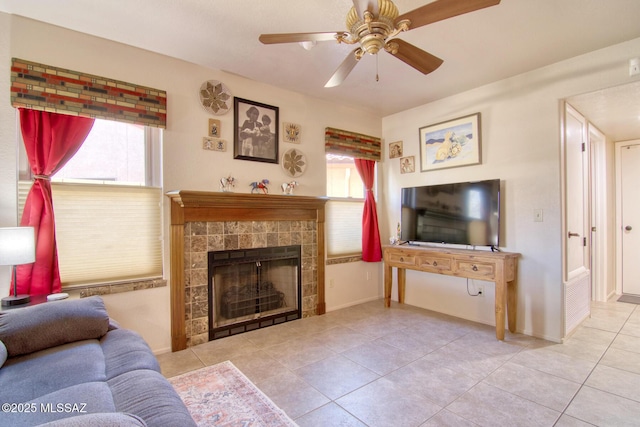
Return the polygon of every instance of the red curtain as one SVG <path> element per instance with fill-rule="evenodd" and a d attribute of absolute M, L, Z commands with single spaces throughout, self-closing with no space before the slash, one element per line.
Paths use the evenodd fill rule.
<path fill-rule="evenodd" d="M 93 126 L 94 119 L 46 112 L 28 109 L 19 109 L 21 129 L 27 155 L 34 178 L 34 183 L 27 197 L 20 226 L 34 226 L 36 238 L 36 262 L 18 266 L 17 273 L 18 294 L 40 295 L 60 292 L 61 288 L 55 237 L 55 226 L 51 191 L 50 176 L 62 168 L 81 146 Z"/>
<path fill-rule="evenodd" d="M 362 159 L 355 159 L 355 166 L 362 180 L 366 190 L 366 194 L 363 215 L 362 244 L 362 260 L 368 262 L 379 262 L 382 258 L 382 254 L 379 230 L 377 216 L 377 210 L 372 188 L 373 188 L 375 171 L 375 161 Z"/>

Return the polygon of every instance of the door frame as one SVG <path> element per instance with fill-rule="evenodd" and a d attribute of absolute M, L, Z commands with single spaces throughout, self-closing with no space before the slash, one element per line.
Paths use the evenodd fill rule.
<path fill-rule="evenodd" d="M 607 260 L 607 248 L 609 244 L 608 220 L 609 216 L 609 205 L 607 201 L 607 137 L 587 119 L 588 125 L 588 141 L 590 153 L 590 171 L 589 178 L 591 205 L 591 231 L 589 235 L 591 240 L 591 247 L 592 301 L 606 302 L 609 297 L 607 286 L 607 281 L 610 274 L 609 264 Z"/>

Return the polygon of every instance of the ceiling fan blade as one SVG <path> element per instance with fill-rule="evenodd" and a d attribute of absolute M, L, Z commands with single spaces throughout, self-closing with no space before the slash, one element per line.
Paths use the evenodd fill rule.
<path fill-rule="evenodd" d="M 439 21 L 499 4 L 501 0 L 436 0 L 432 2 L 407 13 L 400 15 L 396 20 L 396 22 L 407 19 L 411 21 L 410 29 L 416 28 Z"/>
<path fill-rule="evenodd" d="M 355 53 L 359 48 L 355 48 L 345 59 L 338 68 L 330 79 L 325 85 L 324 88 L 334 87 L 340 85 L 346 78 L 356 65 L 359 60 Z"/>
<path fill-rule="evenodd" d="M 259 36 L 259 41 L 266 44 L 293 43 L 311 41 L 309 42 L 330 41 L 335 41 L 337 33 L 342 35 L 343 31 L 339 31 L 337 32 L 328 32 L 306 33 L 296 33 L 274 34 L 263 34 Z"/>
<path fill-rule="evenodd" d="M 357 13 L 358 17 L 363 18 L 364 12 L 368 10 L 374 15 L 378 15 L 378 0 L 353 0 L 353 5 Z"/>
<path fill-rule="evenodd" d="M 395 43 L 398 45 L 398 49 L 396 53 L 390 52 L 393 55 L 410 66 L 416 69 L 424 74 L 428 74 L 436 70 L 443 62 L 443 60 L 425 51 L 420 49 L 413 45 L 400 39 L 393 39 L 388 43 Z"/>

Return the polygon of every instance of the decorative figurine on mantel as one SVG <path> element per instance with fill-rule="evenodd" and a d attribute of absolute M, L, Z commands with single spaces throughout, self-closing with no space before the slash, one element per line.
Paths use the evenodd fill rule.
<path fill-rule="evenodd" d="M 268 194 L 268 189 L 267 185 L 270 183 L 268 179 L 264 179 L 258 182 L 253 182 L 249 185 L 252 187 L 251 193 L 253 194 L 253 193 L 258 191 L 262 191 L 263 194 Z"/>
<path fill-rule="evenodd" d="M 224 177 L 220 179 L 220 187 L 222 192 L 231 192 L 234 190 L 232 190 L 235 186 L 235 178 L 230 175 L 232 174 L 230 174 L 226 177 Z"/>
<path fill-rule="evenodd" d="M 282 193 L 285 195 L 293 195 L 294 188 L 298 186 L 298 182 L 296 181 L 290 181 L 292 182 L 284 183 L 281 185 Z"/>

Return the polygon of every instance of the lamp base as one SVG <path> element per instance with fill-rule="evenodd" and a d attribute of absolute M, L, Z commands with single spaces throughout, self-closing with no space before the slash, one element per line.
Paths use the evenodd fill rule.
<path fill-rule="evenodd" d="M 19 295 L 15 296 L 9 296 L 1 299 L 1 306 L 6 307 L 11 306 L 22 305 L 27 303 L 31 300 L 29 295 Z"/>

